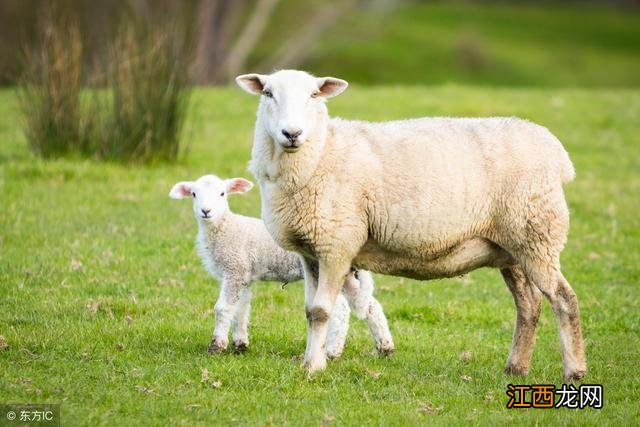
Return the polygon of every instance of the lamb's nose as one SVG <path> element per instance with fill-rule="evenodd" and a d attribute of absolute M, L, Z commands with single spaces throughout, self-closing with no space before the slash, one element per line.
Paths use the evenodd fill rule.
<path fill-rule="evenodd" d="M 298 137 L 302 134 L 302 130 L 300 129 L 282 129 L 282 134 L 291 142 L 295 142 Z"/>
<path fill-rule="evenodd" d="M 211 211 L 211 209 L 206 209 L 202 208 L 201 210 L 204 215 L 207 216 Z"/>

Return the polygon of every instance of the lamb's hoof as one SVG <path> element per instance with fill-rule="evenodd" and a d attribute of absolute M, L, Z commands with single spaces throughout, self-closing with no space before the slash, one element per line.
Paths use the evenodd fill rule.
<path fill-rule="evenodd" d="M 234 341 L 232 345 L 232 349 L 233 353 L 238 354 L 244 353 L 248 348 L 248 342 L 240 341 Z"/>
<path fill-rule="evenodd" d="M 528 375 L 528 371 L 529 371 L 528 367 L 519 366 L 511 364 L 507 364 L 507 365 L 504 370 L 504 373 L 508 375 L 520 376 L 524 376 Z"/>
<path fill-rule="evenodd" d="M 565 373 L 564 375 L 564 379 L 566 382 L 577 381 L 578 381 L 584 378 L 587 373 L 587 369 L 585 368 L 586 369 L 581 369 L 573 371 L 569 373 Z"/>
<path fill-rule="evenodd" d="M 393 344 L 394 343 L 389 343 L 378 346 L 377 349 L 379 356 L 383 357 L 387 357 L 391 355 L 395 352 L 395 348 Z"/>
<path fill-rule="evenodd" d="M 221 341 L 215 340 L 213 340 L 209 345 L 207 349 L 207 352 L 212 355 L 217 354 L 219 354 L 225 351 L 227 347 L 227 343 Z"/>

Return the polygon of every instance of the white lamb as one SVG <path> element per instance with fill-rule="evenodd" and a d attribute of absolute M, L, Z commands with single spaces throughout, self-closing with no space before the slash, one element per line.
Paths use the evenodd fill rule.
<path fill-rule="evenodd" d="M 236 214 L 230 211 L 227 200 L 229 194 L 247 192 L 254 184 L 240 177 L 224 180 L 212 175 L 206 175 L 193 182 L 179 182 L 171 189 L 169 196 L 175 199 L 193 198 L 193 209 L 199 228 L 196 240 L 199 255 L 209 273 L 218 278 L 221 284 L 220 294 L 215 306 L 215 326 L 212 341 L 207 349 L 212 354 L 227 349 L 229 328 L 233 328 L 233 350 L 237 352 L 245 350 L 249 343 L 248 330 L 251 296 L 251 285 L 257 281 L 271 281 L 292 282 L 304 278 L 300 257 L 277 246 L 270 236 L 261 220 Z M 344 296 L 339 295 L 331 316 L 326 352 L 329 357 L 335 358 L 341 356 L 349 326 L 349 303 L 353 308 L 358 318 L 366 320 L 378 350 L 383 355 L 389 354 L 395 349 L 382 307 L 373 296 L 373 279 L 369 271 L 357 270 L 348 274 L 344 283 Z"/>
<path fill-rule="evenodd" d="M 380 273 L 426 279 L 455 276 L 484 266 L 499 268 L 514 298 L 518 313 L 506 372 L 525 375 L 529 368 L 543 293 L 552 305 L 559 327 L 565 379 L 578 379 L 586 375 L 586 366 L 577 297 L 560 271 L 560 253 L 565 245 L 570 217 L 563 193 L 563 184 L 574 179 L 574 169 L 561 143 L 544 127 L 517 118 L 427 118 L 379 123 L 330 119 L 325 100 L 344 91 L 348 82 L 330 77 L 316 78 L 302 71 L 286 70 L 269 75 L 250 74 L 237 77 L 237 83 L 248 92 L 260 96 L 250 168 L 261 186 L 262 216 L 268 231 L 280 246 L 303 255 L 306 274 L 306 310 L 310 327 L 304 363 L 310 373 L 327 366 L 323 348 L 327 334 L 327 321 L 350 266 Z"/>

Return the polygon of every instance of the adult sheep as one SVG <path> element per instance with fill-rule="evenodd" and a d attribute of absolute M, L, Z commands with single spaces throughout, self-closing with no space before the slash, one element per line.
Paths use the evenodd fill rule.
<path fill-rule="evenodd" d="M 303 255 L 305 272 L 305 301 L 309 330 L 304 365 L 310 373 L 326 366 L 325 350 L 327 322 L 349 267 L 423 280 L 456 276 L 481 267 L 499 268 L 514 299 L 518 316 L 505 372 L 524 375 L 528 372 L 543 293 L 550 302 L 558 323 L 565 379 L 581 379 L 587 370 L 576 295 L 560 271 L 560 254 L 566 242 L 570 218 L 562 186 L 574 178 L 574 168 L 563 146 L 546 128 L 518 118 L 426 118 L 375 123 L 329 118 L 325 100 L 343 92 L 348 83 L 332 77 L 316 78 L 302 71 L 285 70 L 269 75 L 249 74 L 236 77 L 237 84 L 249 93 L 260 95 L 250 167 L 262 191 L 262 216 L 269 232 L 280 246 Z"/>

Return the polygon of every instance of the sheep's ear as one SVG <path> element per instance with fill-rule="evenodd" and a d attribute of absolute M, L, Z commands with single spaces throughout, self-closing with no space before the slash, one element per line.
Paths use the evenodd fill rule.
<path fill-rule="evenodd" d="M 333 97 L 338 95 L 348 88 L 348 82 L 344 80 L 332 77 L 323 77 L 321 78 L 317 78 L 316 80 L 318 87 L 319 94 L 317 95 L 327 98 Z"/>
<path fill-rule="evenodd" d="M 175 199 L 180 199 L 191 196 L 192 189 L 192 182 L 180 182 L 175 184 L 169 193 L 169 197 Z"/>
<path fill-rule="evenodd" d="M 228 193 L 243 193 L 249 191 L 253 187 L 253 183 L 243 178 L 232 178 L 226 180 L 227 190 Z"/>
<path fill-rule="evenodd" d="M 258 74 L 252 73 L 254 74 L 246 74 L 237 76 L 235 80 L 236 82 L 242 89 L 251 94 L 259 95 L 263 92 L 266 81 L 266 76 Z"/>

